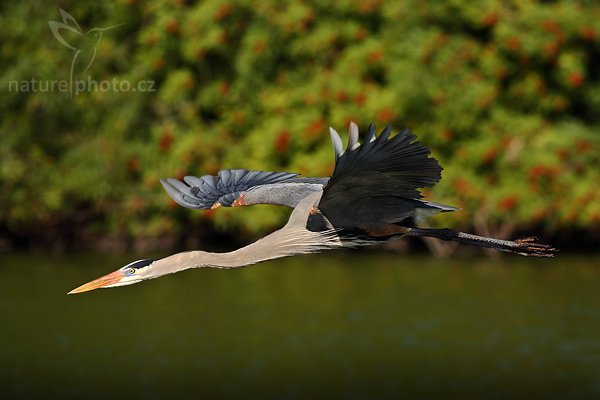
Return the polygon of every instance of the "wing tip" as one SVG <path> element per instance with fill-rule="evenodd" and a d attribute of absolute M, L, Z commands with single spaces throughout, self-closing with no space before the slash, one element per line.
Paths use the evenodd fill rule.
<path fill-rule="evenodd" d="M 342 140 L 339 134 L 334 128 L 330 127 L 329 128 L 330 135 L 332 142 L 333 146 L 336 157 L 338 157 L 342 156 L 344 152 Z"/>
<path fill-rule="evenodd" d="M 351 151 L 356 149 L 360 146 L 359 139 L 359 130 L 358 126 L 354 121 L 350 121 L 349 126 L 349 139 L 347 149 L 347 151 Z"/>

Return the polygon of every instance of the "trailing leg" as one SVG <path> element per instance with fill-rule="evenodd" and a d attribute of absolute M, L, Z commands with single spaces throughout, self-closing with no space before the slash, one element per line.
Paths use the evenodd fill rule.
<path fill-rule="evenodd" d="M 539 243 L 535 237 L 531 237 L 520 239 L 514 241 L 502 240 L 465 233 L 446 228 L 437 229 L 433 228 L 408 228 L 407 235 L 424 237 L 432 237 L 448 241 L 454 241 L 462 243 L 504 251 L 526 256 L 549 257 L 553 257 L 558 250 L 548 245 Z"/>

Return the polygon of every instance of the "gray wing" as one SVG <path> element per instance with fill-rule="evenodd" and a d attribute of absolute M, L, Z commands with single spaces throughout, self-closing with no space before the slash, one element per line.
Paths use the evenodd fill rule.
<path fill-rule="evenodd" d="M 241 205 L 264 204 L 281 205 L 291 207 L 296 207 L 302 199 L 316 192 L 322 192 L 324 186 L 329 178 L 297 178 L 289 182 L 283 182 L 274 184 L 260 185 L 249 189 L 241 194 L 240 196 L 232 205 L 236 206 Z"/>
<path fill-rule="evenodd" d="M 274 204 L 294 207 L 303 197 L 316 191 L 322 190 L 323 185 L 327 182 L 327 178 L 299 178 L 297 173 L 254 171 L 238 169 L 234 170 L 220 170 L 216 176 L 206 175 L 201 177 L 189 176 L 184 177 L 183 182 L 173 178 L 159 180 L 172 199 L 179 204 L 187 208 L 198 209 L 207 209 L 222 206 L 226 207 L 256 204 Z"/>
<path fill-rule="evenodd" d="M 358 144 L 358 129 L 355 124 L 351 124 L 349 145 L 344 152 L 340 137 L 334 129 L 330 130 L 336 153 L 336 162 L 333 175 L 325 187 L 318 208 L 335 228 L 349 230 L 358 229 L 369 232 L 390 230 L 390 225 L 415 215 L 415 210 L 421 208 L 438 208 L 434 203 L 429 203 L 419 200 L 422 196 L 418 189 L 435 185 L 441 178 L 441 167 L 437 161 L 429 156 L 430 152 L 428 148 L 414 141 L 416 136 L 405 130 L 390 138 L 391 127 L 384 129 L 378 137 L 375 133 L 375 125 L 370 125 L 363 144 Z M 453 207 L 438 205 L 440 211 L 452 211 Z"/>

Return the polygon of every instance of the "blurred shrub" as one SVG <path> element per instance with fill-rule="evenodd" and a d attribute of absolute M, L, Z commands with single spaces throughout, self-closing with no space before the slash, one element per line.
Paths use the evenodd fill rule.
<path fill-rule="evenodd" d="M 344 1 L 329 5 L 314 1 L 264 2 L 213 0 L 196 3 L 177 0 L 142 2 L 129 0 L 110 3 L 61 2 L 61 6 L 76 18 L 82 30 L 125 23 L 104 33 L 88 75 L 94 80 L 155 81 L 156 92 L 125 91 L 87 92 L 71 97 L 66 93 L 26 93 L 9 90 L 9 80 L 67 80 L 73 53 L 54 39 L 46 21 L 60 19 L 59 9 L 34 2 L 9 2 L 0 5 L 1 146 L 0 151 L 0 224 L 7 233 L 49 228 L 60 221 L 79 222 L 93 232 L 159 235 L 168 232 L 183 232 L 190 220 L 215 224 L 218 229 L 258 233 L 281 224 L 288 211 L 264 207 L 219 211 L 219 219 L 211 212 L 188 212 L 170 202 L 157 181 L 160 177 L 211 174 L 222 168 L 238 168 L 297 171 L 305 175 L 329 175 L 334 159 L 326 129 L 330 125 L 340 130 L 354 119 L 364 130 L 369 122 L 414 130 L 445 167 L 443 182 L 426 194 L 434 200 L 463 207 L 464 211 L 443 217 L 444 224 L 495 231 L 540 227 L 555 230 L 567 227 L 589 228 L 600 223 L 600 133 L 600 6 L 592 1 L 419 1 Z"/>

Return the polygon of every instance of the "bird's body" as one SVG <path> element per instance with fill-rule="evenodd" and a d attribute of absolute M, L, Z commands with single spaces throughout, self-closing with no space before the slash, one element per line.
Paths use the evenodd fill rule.
<path fill-rule="evenodd" d="M 406 129 L 393 137 L 388 126 L 378 137 L 372 124 L 362 145 L 358 142 L 358 127 L 351 122 L 347 149 L 343 149 L 341 138 L 334 129 L 330 130 L 336 156 L 335 170 L 330 178 L 305 178 L 293 173 L 238 170 L 221 170 L 217 176 L 185 177 L 183 182 L 174 179 L 160 180 L 166 191 L 177 203 L 187 208 L 202 209 L 259 204 L 283 205 L 294 208 L 287 224 L 281 229 L 245 247 L 229 253 L 213 253 L 193 251 L 176 254 L 159 260 L 141 260 L 71 291 L 77 293 L 101 287 L 121 286 L 191 268 L 203 267 L 222 268 L 237 268 L 267 260 L 299 254 L 307 254 L 340 247 L 353 247 L 374 244 L 404 236 L 426 236 L 455 241 L 530 256 L 551 257 L 556 250 L 549 246 L 540 244 L 533 238 L 511 241 L 483 237 L 447 229 L 426 229 L 412 226 L 412 220 L 421 216 L 458 210 L 457 208 L 423 200 L 419 189 L 435 185 L 441 178 L 441 167 L 426 147 L 414 141 L 416 137 Z"/>

